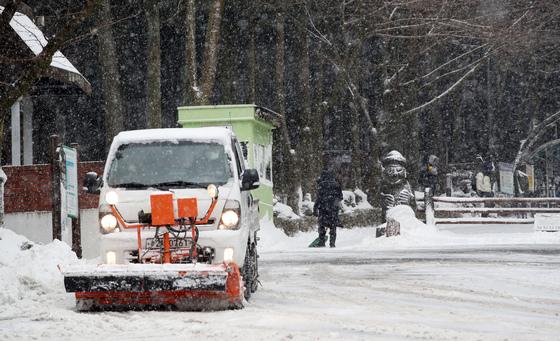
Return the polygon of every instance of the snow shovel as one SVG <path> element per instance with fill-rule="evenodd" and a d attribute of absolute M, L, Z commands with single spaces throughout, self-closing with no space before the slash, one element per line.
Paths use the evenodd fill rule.
<path fill-rule="evenodd" d="M 157 264 L 83 265 L 61 268 L 64 278 L 65 291 L 75 293 L 77 311 L 103 310 L 154 309 L 163 308 L 181 310 L 212 310 L 238 308 L 242 308 L 243 293 L 239 267 L 233 263 L 229 264 Z"/>
<path fill-rule="evenodd" d="M 308 247 L 324 247 L 325 245 L 324 245 L 320 246 L 320 237 L 318 237 L 310 243 Z M 328 242 L 328 236 L 325 236 L 325 244 Z"/>

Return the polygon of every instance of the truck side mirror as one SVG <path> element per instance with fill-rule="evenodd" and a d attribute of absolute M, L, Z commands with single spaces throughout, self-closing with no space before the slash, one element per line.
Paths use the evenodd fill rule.
<path fill-rule="evenodd" d="M 102 178 L 100 178 L 96 172 L 87 172 L 83 181 L 83 186 L 87 193 L 94 194 L 100 194 L 100 188 L 102 185 Z"/>
<path fill-rule="evenodd" d="M 243 191 L 252 190 L 258 188 L 260 185 L 260 180 L 257 169 L 246 169 L 243 174 L 242 177 L 241 190 Z"/>

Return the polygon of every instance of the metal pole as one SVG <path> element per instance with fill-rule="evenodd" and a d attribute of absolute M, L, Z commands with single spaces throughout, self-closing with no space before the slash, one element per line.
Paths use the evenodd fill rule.
<path fill-rule="evenodd" d="M 59 135 L 50 135 L 50 151 L 51 173 L 51 184 L 52 206 L 52 234 L 53 240 L 55 239 L 62 240 L 61 211 L 61 195 L 60 191 L 61 185 L 60 166 L 59 159 Z"/>
<path fill-rule="evenodd" d="M 78 184 L 78 213 L 76 218 L 72 218 L 72 249 L 76 254 L 78 258 L 82 258 L 81 230 L 81 226 L 80 213 L 81 215 L 80 207 L 80 203 L 79 199 L 81 190 L 80 186 Z M 70 146 L 76 150 L 76 169 L 79 178 L 79 143 L 71 143 Z"/>

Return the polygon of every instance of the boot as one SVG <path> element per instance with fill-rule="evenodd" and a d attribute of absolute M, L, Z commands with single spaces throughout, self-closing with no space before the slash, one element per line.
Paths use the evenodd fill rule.
<path fill-rule="evenodd" d="M 318 230 L 319 234 L 319 241 L 317 245 L 317 247 L 325 247 L 327 237 L 326 236 L 326 228 L 323 226 L 319 226 Z"/>
<path fill-rule="evenodd" d="M 335 247 L 336 237 L 336 227 L 331 227 L 329 233 L 330 236 L 329 241 L 329 245 L 332 249 L 333 248 Z"/>

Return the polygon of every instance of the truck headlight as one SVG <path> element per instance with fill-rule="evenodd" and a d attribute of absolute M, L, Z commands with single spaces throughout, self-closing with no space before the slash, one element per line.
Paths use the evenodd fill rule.
<path fill-rule="evenodd" d="M 118 224 L 117 222 L 117 218 L 112 214 L 106 214 L 101 218 L 100 223 L 102 230 L 103 233 L 110 233 L 115 231 Z"/>
<path fill-rule="evenodd" d="M 239 217 L 238 213 L 232 210 L 228 210 L 222 213 L 222 223 L 226 228 L 230 228 L 235 226 L 238 225 L 239 221 Z"/>
<path fill-rule="evenodd" d="M 219 229 L 223 229 L 236 230 L 240 228 L 240 205 L 239 201 L 233 200 L 227 200 L 224 206 L 219 227 Z"/>

